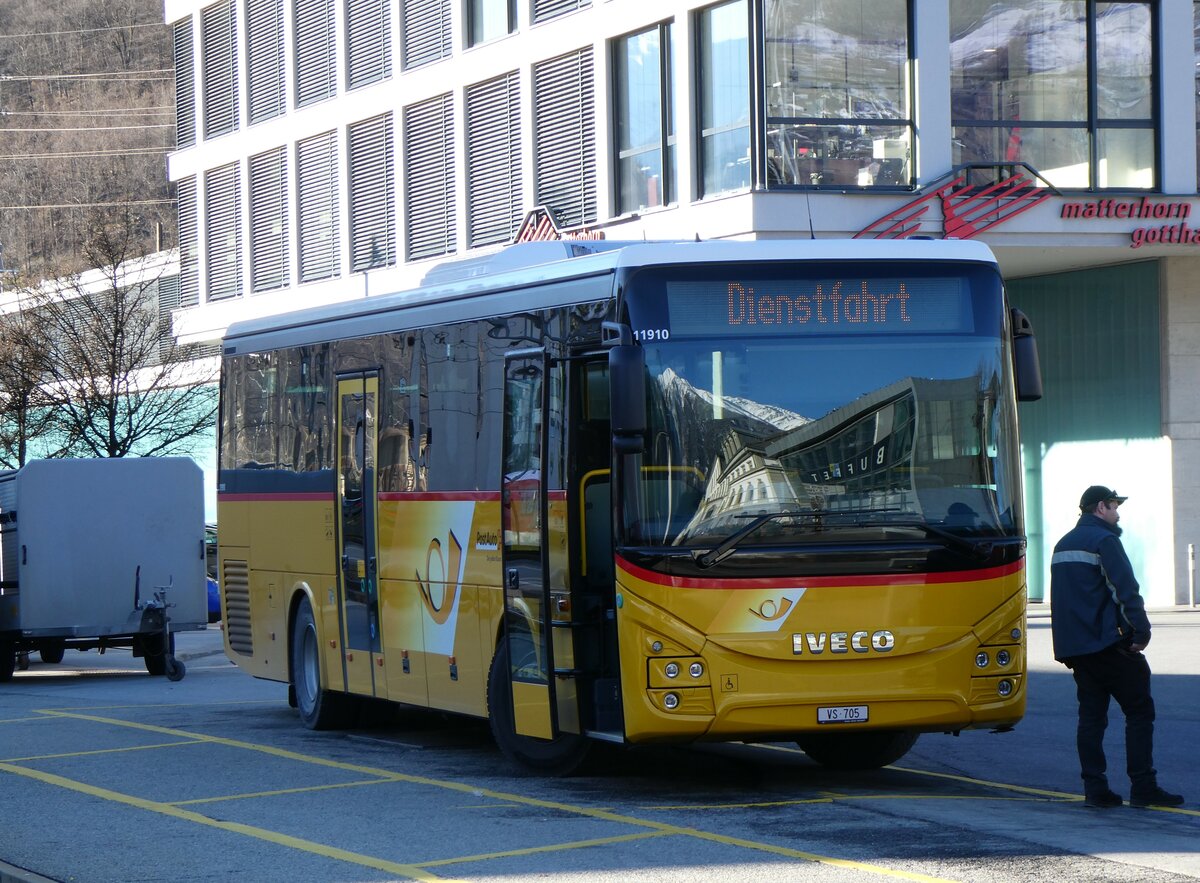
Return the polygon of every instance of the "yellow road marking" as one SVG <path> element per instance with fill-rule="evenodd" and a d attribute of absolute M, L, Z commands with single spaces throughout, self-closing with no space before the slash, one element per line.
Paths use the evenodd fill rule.
<path fill-rule="evenodd" d="M 419 863 L 419 867 L 432 867 L 488 860 L 554 852 L 570 849 L 593 847 L 667 836 L 675 836 L 668 832 L 650 831 L 632 834 L 535 847 L 439 860 Z"/>
<path fill-rule="evenodd" d="M 91 750 L 0 759 L 0 762 L 11 763 L 19 763 L 95 755 L 155 749 L 185 745 L 204 744 L 203 740 L 189 739 L 181 741 Z"/>
<path fill-rule="evenodd" d="M 498 791 L 467 784 L 402 773 L 302 754 L 291 750 L 149 724 L 57 710 L 38 710 L 45 714 L 220 744 L 314 765 L 384 778 L 392 777 L 398 782 L 416 784 L 518 804 L 653 830 L 795 859 L 920 883 L 947 883 L 946 879 L 863 862 L 843 859 L 652 820 L 596 809 Z M 227 825 L 178 807 L 107 792 L 116 799 L 170 814 L 182 813 L 204 824 Z M 332 849 L 296 839 L 299 848 L 323 854 L 322 849 Z M 339 851 L 349 861 L 365 864 L 370 857 Z M 274 833 L 246 826 L 249 835 L 268 839 Z M 92 787 L 62 778 L 63 786 L 83 790 Z M 32 771 L 0 764 L 0 769 L 33 775 Z M 411 877 L 409 871 L 395 871 Z M 403 866 L 415 871 L 417 866 Z"/>
<path fill-rule="evenodd" d="M 368 785 L 393 784 L 399 780 L 393 778 L 372 778 L 374 779 L 273 790 L 249 793 L 242 793 L 168 802 L 174 806 L 186 806 L 263 797 L 268 797 L 311 792 Z"/>
<path fill-rule="evenodd" d="M 345 850 L 246 824 L 219 820 L 168 804 L 141 798 L 90 785 L 53 774 L 0 762 L 0 770 L 95 797 L 229 832 L 247 836 L 274 844 L 382 871 L 414 880 L 442 883 L 451 883 L 445 878 L 439 877 L 417 866 L 394 862 Z"/>

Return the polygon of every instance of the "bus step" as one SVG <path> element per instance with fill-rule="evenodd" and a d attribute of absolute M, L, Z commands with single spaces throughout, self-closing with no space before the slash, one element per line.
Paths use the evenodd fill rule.
<path fill-rule="evenodd" d="M 625 739 L 622 733 L 605 731 L 591 730 L 585 730 L 584 733 L 587 737 L 598 740 L 618 744 L 625 744 Z"/>

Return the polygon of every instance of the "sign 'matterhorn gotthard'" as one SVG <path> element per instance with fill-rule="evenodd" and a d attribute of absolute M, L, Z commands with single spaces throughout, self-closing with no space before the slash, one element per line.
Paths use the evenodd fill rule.
<path fill-rule="evenodd" d="M 1153 244 L 1200 245 L 1200 229 L 1190 227 L 1187 222 L 1192 210 L 1191 203 L 1180 201 L 1153 202 L 1145 196 L 1135 199 L 1124 200 L 1111 198 L 1077 202 L 1067 201 L 1061 205 L 1060 217 L 1065 220 L 1094 220 L 1125 219 L 1141 221 L 1164 222 L 1140 225 L 1130 231 L 1130 247 L 1134 249 Z"/>

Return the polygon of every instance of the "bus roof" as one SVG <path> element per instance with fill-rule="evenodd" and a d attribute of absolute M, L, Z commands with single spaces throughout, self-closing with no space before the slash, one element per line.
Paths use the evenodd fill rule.
<path fill-rule="evenodd" d="M 567 240 L 512 245 L 490 255 L 445 262 L 430 269 L 418 288 L 261 317 L 231 324 L 223 340 L 226 354 L 300 346 L 388 331 L 398 331 L 603 299 L 613 295 L 613 277 L 619 269 L 675 264 L 794 261 L 960 261 L 995 264 L 995 257 L 984 243 L 961 240 L 786 240 L 651 241 Z"/>

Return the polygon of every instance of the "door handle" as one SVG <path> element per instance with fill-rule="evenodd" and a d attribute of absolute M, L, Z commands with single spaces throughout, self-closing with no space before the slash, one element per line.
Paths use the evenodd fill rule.
<path fill-rule="evenodd" d="M 507 587 L 512 590 L 517 590 L 519 587 L 519 571 L 514 568 L 510 568 L 507 572 L 506 579 Z"/>

